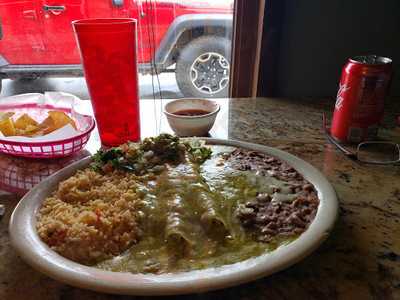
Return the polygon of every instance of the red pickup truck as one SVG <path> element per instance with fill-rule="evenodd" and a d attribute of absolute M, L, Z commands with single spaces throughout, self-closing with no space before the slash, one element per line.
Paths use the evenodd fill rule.
<path fill-rule="evenodd" d="M 0 2 L 0 90 L 2 78 L 21 79 L 32 79 L 45 76 L 82 76 L 79 55 L 70 21 L 86 18 L 127 17 L 138 19 L 139 69 L 141 73 L 159 73 L 167 71 L 175 71 L 178 86 L 184 95 L 190 97 L 222 97 L 227 95 L 229 76 L 230 49 L 231 45 L 233 0 L 9 0 Z"/>

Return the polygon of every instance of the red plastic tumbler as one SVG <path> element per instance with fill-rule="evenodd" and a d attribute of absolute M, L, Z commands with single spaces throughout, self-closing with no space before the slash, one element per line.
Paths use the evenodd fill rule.
<path fill-rule="evenodd" d="M 137 57 L 137 23 L 135 19 L 123 18 L 112 18 L 110 19 L 91 19 L 79 20 L 72 22 L 80 53 L 84 72 L 102 144 L 106 146 L 116 146 L 128 141 L 136 141 L 140 139 L 140 123 Z"/>

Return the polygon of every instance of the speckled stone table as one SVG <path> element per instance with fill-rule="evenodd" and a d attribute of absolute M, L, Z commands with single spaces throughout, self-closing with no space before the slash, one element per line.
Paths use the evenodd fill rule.
<path fill-rule="evenodd" d="M 332 100 L 301 99 L 248 99 L 219 100 L 222 108 L 211 134 L 215 137 L 243 140 L 276 147 L 296 155 L 309 162 L 324 173 L 336 190 L 340 203 L 340 214 L 335 229 L 327 241 L 308 258 L 286 270 L 269 277 L 233 288 L 202 294 L 179 296 L 179 299 L 360 299 L 400 299 L 400 166 L 375 166 L 359 164 L 346 158 L 326 141 L 321 130 L 321 112 L 331 113 L 333 105 Z M 50 161 L 33 161 L 0 155 L 0 203 L 6 206 L 6 214 L 0 222 L 0 299 L 14 300 L 19 299 L 141 299 L 142 297 L 127 297 L 101 294 L 65 285 L 35 271 L 18 257 L 11 247 L 7 230 L 9 219 L 13 209 L 27 189 L 61 167 L 94 151 L 99 147 L 98 135 L 94 133 L 85 151 L 74 157 Z M 142 135 L 147 136 L 170 130 L 164 119 L 156 123 L 153 118 L 160 115 L 161 102 L 142 101 Z M 385 122 L 386 129 L 384 133 L 399 142 L 400 128 L 394 128 L 394 115 L 400 114 L 399 99 L 388 106 Z M 80 108 L 84 111 L 90 111 L 89 102 Z"/>

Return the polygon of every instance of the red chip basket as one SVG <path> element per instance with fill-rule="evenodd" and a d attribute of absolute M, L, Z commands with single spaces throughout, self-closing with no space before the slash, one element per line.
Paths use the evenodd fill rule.
<path fill-rule="evenodd" d="M 91 133 L 95 127 L 95 122 L 93 117 L 73 112 L 77 118 L 75 120 L 79 129 L 79 133 L 73 136 L 62 139 L 47 141 L 14 141 L 0 137 L 0 152 L 16 156 L 35 158 L 56 158 L 68 156 L 79 151 L 84 148 L 89 139 Z M 13 110 L 19 110 L 23 112 L 54 110 L 60 110 L 70 114 L 72 113 L 72 108 L 58 107 L 53 105 L 32 103 L 26 103 L 15 105 L 2 105 L 0 100 L 0 111 Z M 36 95 L 34 94 L 25 94 L 28 95 Z"/>
<path fill-rule="evenodd" d="M 82 133 L 74 137 L 55 141 L 47 142 L 19 142 L 7 141 L 0 139 L 0 152 L 6 153 L 11 155 L 35 158 L 51 158 L 64 157 L 70 155 L 79 151 L 84 148 L 89 139 L 91 131 L 95 128 L 95 123 L 93 118 L 89 116 L 83 116 L 89 118 L 91 123 L 88 129 L 87 129 Z"/>

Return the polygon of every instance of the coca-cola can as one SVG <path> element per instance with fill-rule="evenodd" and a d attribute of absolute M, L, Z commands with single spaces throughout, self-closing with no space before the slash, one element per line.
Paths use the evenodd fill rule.
<path fill-rule="evenodd" d="M 331 134 L 337 141 L 348 143 L 357 143 L 368 140 L 372 140 L 376 138 L 380 121 L 382 120 L 384 111 L 384 100 L 387 93 L 392 74 L 392 60 L 388 58 L 374 55 L 367 55 L 365 56 L 357 56 L 349 59 L 343 69 L 340 82 L 335 105 L 331 128 Z"/>

